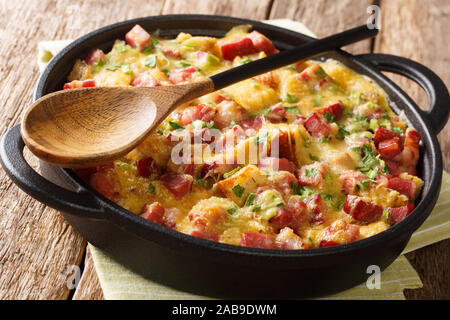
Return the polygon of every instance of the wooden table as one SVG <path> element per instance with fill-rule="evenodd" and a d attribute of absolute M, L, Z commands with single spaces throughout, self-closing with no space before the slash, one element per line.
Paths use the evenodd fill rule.
<path fill-rule="evenodd" d="M 23 109 L 29 104 L 34 86 L 38 77 L 36 63 L 37 43 L 44 40 L 74 39 L 90 31 L 112 23 L 138 17 L 174 13 L 197 13 L 226 15 L 260 20 L 265 19 L 288 18 L 301 21 L 320 37 L 367 22 L 369 15 L 366 10 L 369 5 L 378 4 L 381 9 L 381 32 L 376 40 L 362 42 L 347 49 L 353 53 L 382 52 L 396 54 L 416 60 L 430 67 L 450 85 L 449 60 L 450 0 L 255 0 L 188 0 L 148 0 L 120 1 L 102 0 L 72 1 L 30 0 L 16 1 L 0 0 L 0 80 L 3 88 L 0 92 L 0 135 L 19 122 Z M 0 299 L 102 299 L 103 295 L 85 242 L 61 217 L 58 212 L 32 199 L 17 188 L 0 168 Z M 427 247 L 406 256 L 421 276 L 425 287 L 417 290 L 407 290 L 406 294 L 409 299 L 450 299 L 449 267 L 450 263 L 450 239 Z M 394 76 L 395 80 L 423 107 L 427 107 L 427 99 L 422 89 L 410 81 Z M 444 156 L 446 170 L 450 169 L 450 124 L 438 135 Z M 75 290 L 70 290 L 65 284 L 73 269 L 69 266 L 79 266 L 82 271 L 81 281 Z M 36 160 L 31 158 L 30 163 L 35 164 Z"/>

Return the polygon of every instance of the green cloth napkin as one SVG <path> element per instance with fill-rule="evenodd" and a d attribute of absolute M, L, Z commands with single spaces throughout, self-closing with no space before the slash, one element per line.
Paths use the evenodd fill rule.
<path fill-rule="evenodd" d="M 94 264 L 105 299 L 121 300 L 126 299 L 149 299 L 160 300 L 183 299 L 189 300 L 196 299 L 210 299 L 210 298 L 179 291 L 159 284 L 134 273 L 130 270 L 116 262 L 99 249 L 89 244 Z M 381 273 L 381 282 L 380 289 L 370 289 L 363 283 L 355 287 L 333 295 L 320 298 L 321 299 L 404 299 L 403 289 L 422 288 L 422 283 L 418 275 L 405 257 L 401 256 Z M 443 171 L 443 181 L 438 203 L 427 220 L 413 235 L 404 252 L 406 253 L 439 241 L 450 238 L 450 175 Z M 39 44 L 39 67 L 41 72 L 50 58 L 71 41 L 55 41 L 43 42 Z M 312 36 L 314 35 L 307 27 L 300 23 L 287 19 L 269 20 L 264 22 Z"/>

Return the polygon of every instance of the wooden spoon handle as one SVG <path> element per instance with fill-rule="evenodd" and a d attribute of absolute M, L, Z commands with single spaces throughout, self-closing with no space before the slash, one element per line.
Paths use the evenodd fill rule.
<path fill-rule="evenodd" d="M 214 85 L 215 90 L 221 89 L 235 83 L 252 77 L 272 70 L 324 52 L 344 46 L 358 41 L 376 36 L 379 30 L 375 29 L 369 29 L 366 24 L 319 40 L 314 40 L 307 43 L 271 56 L 248 63 L 242 65 L 210 77 Z"/>

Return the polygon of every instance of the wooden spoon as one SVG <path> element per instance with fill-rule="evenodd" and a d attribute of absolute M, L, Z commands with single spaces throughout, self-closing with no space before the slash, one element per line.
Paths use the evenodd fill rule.
<path fill-rule="evenodd" d="M 90 167 L 112 161 L 126 154 L 137 146 L 171 112 L 179 105 L 206 94 L 240 81 L 333 49 L 375 36 L 379 30 L 375 29 L 370 30 L 365 25 L 319 40 L 315 40 L 286 51 L 236 67 L 198 82 L 184 85 L 152 87 L 112 87 L 84 88 L 58 91 L 47 95 L 34 102 L 26 111 L 22 120 L 21 131 L 23 139 L 28 148 L 38 157 L 56 166 L 71 168 Z"/>

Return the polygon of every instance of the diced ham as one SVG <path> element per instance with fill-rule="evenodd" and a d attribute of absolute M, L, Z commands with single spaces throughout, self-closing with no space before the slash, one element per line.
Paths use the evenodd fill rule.
<path fill-rule="evenodd" d="M 304 124 L 305 127 L 308 132 L 314 137 L 319 138 L 324 137 L 329 135 L 331 131 L 331 128 L 329 124 L 325 118 L 320 116 L 315 112 L 307 118 Z"/>
<path fill-rule="evenodd" d="M 258 52 L 254 45 L 252 39 L 245 37 L 242 38 L 234 39 L 229 41 L 225 43 L 220 46 L 222 57 L 226 60 L 233 60 L 237 56 L 243 56 Z"/>
<path fill-rule="evenodd" d="M 378 143 L 378 150 L 382 157 L 388 159 L 392 159 L 394 158 L 401 153 L 402 149 L 401 142 L 400 138 L 394 137 L 394 138 L 386 140 L 384 140 Z"/>
<path fill-rule="evenodd" d="M 250 129 L 255 130 L 255 131 L 260 129 L 263 125 L 264 121 L 264 117 L 262 116 L 257 116 L 259 117 L 250 118 L 246 119 L 241 122 L 241 125 L 244 130 L 248 130 Z"/>
<path fill-rule="evenodd" d="M 181 113 L 179 116 L 179 120 L 181 125 L 187 125 L 195 121 L 196 120 L 201 120 L 205 122 L 210 122 L 214 117 L 217 111 L 208 106 L 201 104 L 200 105 L 188 107 L 181 111 Z"/>
<path fill-rule="evenodd" d="M 270 111 L 266 116 L 267 120 L 268 118 L 270 122 L 274 123 L 278 123 L 285 119 L 287 112 L 282 103 L 275 104 L 277 105 L 272 106 Z"/>
<path fill-rule="evenodd" d="M 273 249 L 274 249 L 274 245 L 272 239 L 267 235 L 256 233 L 243 233 L 241 239 L 240 244 L 241 246 L 258 248 Z"/>
<path fill-rule="evenodd" d="M 328 247 L 353 242 L 359 239 L 360 235 L 360 229 L 358 225 L 348 223 L 343 220 L 336 220 L 326 229 L 322 236 L 321 243 L 320 241 L 319 247 Z"/>
<path fill-rule="evenodd" d="M 172 208 L 167 208 L 166 210 L 165 208 L 163 225 L 168 228 L 175 229 L 178 219 L 183 215 L 181 211 L 178 209 L 174 207 Z"/>
<path fill-rule="evenodd" d="M 322 248 L 331 247 L 335 246 L 340 245 L 340 244 L 334 241 L 328 240 L 321 240 L 319 244 L 319 247 Z"/>
<path fill-rule="evenodd" d="M 131 85 L 137 87 L 153 87 L 160 86 L 160 83 L 151 75 L 147 73 L 142 73 L 132 81 Z"/>
<path fill-rule="evenodd" d="M 315 162 L 310 165 L 305 165 L 300 168 L 296 173 L 298 180 L 299 184 L 305 186 L 318 186 L 322 184 L 327 173 L 329 169 L 328 164 L 319 162 Z"/>
<path fill-rule="evenodd" d="M 85 62 L 89 65 L 91 65 L 95 63 L 96 62 L 103 61 L 105 56 L 104 52 L 100 49 L 95 49 L 91 51 L 85 59 Z"/>
<path fill-rule="evenodd" d="M 342 117 L 344 109 L 343 105 L 341 101 L 337 101 L 339 102 L 332 104 L 327 107 L 322 108 L 317 111 L 318 113 L 323 115 L 326 112 L 333 117 L 333 121 L 338 121 Z"/>
<path fill-rule="evenodd" d="M 394 177 L 390 179 L 389 180 L 387 188 L 395 190 L 402 194 L 407 196 L 410 200 L 414 200 L 417 188 L 416 184 L 412 181 L 396 177 Z"/>
<path fill-rule="evenodd" d="M 385 162 L 388 167 L 389 171 L 390 174 L 395 176 L 396 175 L 400 174 L 399 165 L 396 161 L 385 159 L 384 160 Z"/>
<path fill-rule="evenodd" d="M 84 80 L 82 81 L 78 80 L 74 80 L 68 83 L 65 83 L 63 87 L 63 89 L 69 89 L 82 88 L 91 87 L 95 87 L 95 80 L 89 79 L 88 80 Z"/>
<path fill-rule="evenodd" d="M 352 195 L 348 195 L 344 204 L 344 210 L 347 214 L 351 215 L 354 219 L 365 222 L 372 222 L 380 218 L 383 211 L 382 207 L 372 202 L 366 202 L 361 198 L 357 196 Z"/>
<path fill-rule="evenodd" d="M 307 212 L 307 208 L 305 202 L 298 200 L 290 203 L 289 202 L 287 206 L 279 208 L 276 215 L 270 220 L 270 224 L 277 230 L 284 229 L 282 228 L 288 227 L 297 232 L 301 226 L 301 224 L 305 221 Z"/>
<path fill-rule="evenodd" d="M 309 211 L 310 213 L 310 223 L 313 224 L 320 224 L 324 223 L 324 214 L 325 214 L 327 210 L 327 206 L 325 202 L 323 200 L 320 194 L 314 194 L 308 199 L 306 203 Z"/>
<path fill-rule="evenodd" d="M 91 187 L 104 196 L 111 199 L 117 194 L 118 194 L 120 190 L 120 186 L 118 178 L 114 170 L 109 169 L 105 170 L 102 170 L 95 173 L 90 177 L 90 183 Z"/>
<path fill-rule="evenodd" d="M 295 115 L 295 121 L 294 119 L 293 123 L 298 124 L 304 125 L 306 120 L 306 117 L 298 115 Z"/>
<path fill-rule="evenodd" d="M 213 241 L 217 241 L 216 242 L 219 240 L 219 236 L 218 233 L 214 232 L 209 232 L 205 230 L 201 229 L 195 229 L 191 231 L 190 235 L 195 237 Z"/>
<path fill-rule="evenodd" d="M 283 171 L 287 171 L 293 173 L 294 173 L 295 169 L 295 164 L 288 160 L 284 158 L 265 157 L 267 158 L 265 158 L 261 159 L 257 166 L 261 169 L 271 170 L 278 171 L 278 170 Z"/>
<path fill-rule="evenodd" d="M 185 81 L 191 77 L 193 73 L 197 72 L 196 71 L 195 67 L 187 67 L 189 68 L 182 69 L 178 69 L 171 72 L 170 71 L 169 78 L 169 79 L 172 83 L 177 84 Z"/>
<path fill-rule="evenodd" d="M 221 176 L 225 173 L 229 172 L 235 168 L 236 168 L 236 165 L 232 164 L 220 164 L 216 161 L 215 161 L 211 163 L 206 163 L 204 164 L 201 172 L 202 172 L 202 177 L 213 176 L 211 177 L 216 177 Z"/>
<path fill-rule="evenodd" d="M 217 241 L 219 236 L 217 230 L 221 228 L 225 222 L 228 214 L 225 209 L 221 207 L 214 206 L 210 207 L 198 209 L 195 207 L 189 212 L 188 217 L 193 227 L 193 229 L 190 234 L 190 235 L 210 240 Z"/>
<path fill-rule="evenodd" d="M 388 129 L 381 127 L 379 127 L 375 132 L 374 138 L 374 142 L 377 147 L 380 142 L 391 139 L 396 138 L 400 139 L 401 137 L 401 135 Z"/>
<path fill-rule="evenodd" d="M 272 71 L 253 77 L 252 79 L 258 82 L 268 86 L 274 89 L 276 89 L 278 85 L 275 79 L 274 74 Z"/>
<path fill-rule="evenodd" d="M 140 51 L 141 51 L 146 47 L 151 44 L 151 38 L 150 34 L 146 31 L 139 25 L 135 25 L 125 36 L 125 38 L 128 44 L 132 47 Z"/>
<path fill-rule="evenodd" d="M 303 81 L 308 81 L 313 79 L 318 81 L 318 82 L 326 76 L 326 74 L 319 64 L 313 64 L 301 72 L 300 77 Z"/>
<path fill-rule="evenodd" d="M 180 51 L 175 49 L 164 49 L 163 52 L 164 55 L 168 57 L 170 57 L 176 59 L 182 59 L 182 55 Z"/>
<path fill-rule="evenodd" d="M 186 195 L 189 192 L 191 188 L 192 182 L 191 180 L 183 176 L 185 175 L 173 174 L 164 174 L 161 178 L 161 180 L 163 184 L 173 195 L 177 200 L 181 200 L 185 194 Z"/>
<path fill-rule="evenodd" d="M 222 129 L 230 125 L 233 120 L 237 123 L 242 121 L 247 117 L 247 113 L 245 109 L 234 101 L 223 98 L 224 99 L 217 103 L 216 111 L 214 118 L 214 123 L 219 127 L 217 128 Z M 223 97 L 219 95 L 218 97 Z"/>
<path fill-rule="evenodd" d="M 147 158 L 141 159 L 136 162 L 138 175 L 153 180 L 157 178 L 161 175 L 163 171 L 162 169 L 156 162 L 153 158 L 149 157 Z"/>
<path fill-rule="evenodd" d="M 359 171 L 353 170 L 349 170 L 342 172 L 340 175 L 340 180 L 342 184 L 342 191 L 346 194 L 355 194 L 357 190 L 357 187 L 360 182 L 368 179 L 366 176 Z"/>
<path fill-rule="evenodd" d="M 152 222 L 162 225 L 163 223 L 163 219 L 165 211 L 164 207 L 158 202 L 153 202 L 155 203 L 144 205 L 141 211 L 141 217 Z"/>
<path fill-rule="evenodd" d="M 409 204 L 405 206 L 394 208 L 388 208 L 390 225 L 393 225 L 398 223 L 404 219 L 413 211 L 415 205 Z"/>
<path fill-rule="evenodd" d="M 271 41 L 269 39 L 259 32 L 255 30 L 251 32 L 248 36 L 251 40 L 254 46 L 258 52 L 264 51 L 267 55 L 271 55 L 277 53 L 278 51 L 273 45 Z"/>
<path fill-rule="evenodd" d="M 276 237 L 275 242 L 276 247 L 280 249 L 289 250 L 306 249 L 310 247 L 306 245 L 302 242 L 300 237 L 294 233 L 292 229 L 291 229 L 287 227 L 282 229 Z"/>

